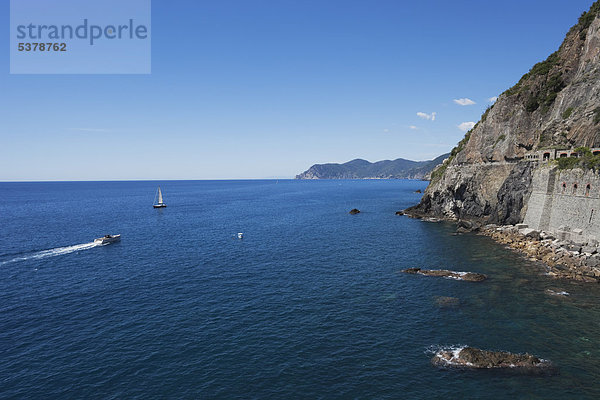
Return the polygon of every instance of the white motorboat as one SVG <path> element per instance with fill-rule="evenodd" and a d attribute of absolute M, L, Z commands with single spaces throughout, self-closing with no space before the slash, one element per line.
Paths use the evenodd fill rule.
<path fill-rule="evenodd" d="M 93 243 L 100 244 L 105 244 L 112 243 L 120 241 L 121 236 L 122 235 L 119 234 L 115 235 L 106 235 L 100 238 L 95 239 Z"/>
<path fill-rule="evenodd" d="M 237 234 L 238 239 L 243 239 L 244 235 L 244 233 L 241 233 L 241 232 Z"/>

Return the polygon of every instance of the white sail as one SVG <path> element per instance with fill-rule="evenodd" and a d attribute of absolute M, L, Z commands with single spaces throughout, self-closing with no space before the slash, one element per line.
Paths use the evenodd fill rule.
<path fill-rule="evenodd" d="M 155 208 L 165 208 L 166 206 L 166 205 L 163 201 L 162 191 L 161 190 L 159 186 L 155 197 L 155 203 L 153 206 Z M 157 200 L 159 201 L 156 202 L 156 199 Z"/>

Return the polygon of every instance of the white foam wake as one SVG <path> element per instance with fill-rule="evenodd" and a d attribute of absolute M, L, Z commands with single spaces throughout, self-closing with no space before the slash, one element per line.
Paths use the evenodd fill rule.
<path fill-rule="evenodd" d="M 3 265 L 15 262 L 31 260 L 39 259 L 72 253 L 78 251 L 90 249 L 102 245 L 92 242 L 88 243 L 69 246 L 56 248 L 37 252 L 26 255 L 21 256 L 5 261 L 0 262 L 0 265 Z"/>

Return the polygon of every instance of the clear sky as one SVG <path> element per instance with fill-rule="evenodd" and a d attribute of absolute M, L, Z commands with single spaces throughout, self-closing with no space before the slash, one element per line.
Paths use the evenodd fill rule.
<path fill-rule="evenodd" d="M 446 1 L 354 0 L 152 0 L 152 75 L 9 75 L 9 29 L 0 30 L 2 39 L 0 86 L 0 180 L 211 179 L 292 177 L 316 163 L 344 162 L 358 157 L 372 161 L 400 158 L 428 160 L 450 150 L 496 96 L 516 82 L 530 67 L 556 50 L 581 13 L 589 8 L 593 0 Z M 9 21 L 8 1 L 2 1 L 0 23 L 7 28 Z"/>

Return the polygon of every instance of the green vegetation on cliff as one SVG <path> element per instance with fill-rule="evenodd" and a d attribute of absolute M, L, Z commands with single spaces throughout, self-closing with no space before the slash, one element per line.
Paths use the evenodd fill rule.
<path fill-rule="evenodd" d="M 435 182 L 441 178 L 444 174 L 446 170 L 449 163 L 448 161 L 441 165 L 431 172 L 431 176 L 430 177 L 432 182 Z"/>
<path fill-rule="evenodd" d="M 585 40 L 587 36 L 587 30 L 590 26 L 594 20 L 600 13 L 600 1 L 596 1 L 591 7 L 589 11 L 583 12 L 581 16 L 578 21 L 578 24 L 573 27 L 570 32 L 574 30 L 579 30 L 579 36 L 581 40 Z"/>
<path fill-rule="evenodd" d="M 532 92 L 526 102 L 526 111 L 531 112 L 537 110 L 540 106 L 543 113 L 546 113 L 554 102 L 560 91 L 565 88 L 566 85 L 562 78 L 562 74 L 559 72 L 550 76 L 542 85 L 539 90 Z"/>
<path fill-rule="evenodd" d="M 506 96 L 523 95 L 525 108 L 529 112 L 531 113 L 539 109 L 544 114 L 548 111 L 554 102 L 559 92 L 567 86 L 560 70 L 561 62 L 560 50 L 553 53 L 545 60 L 534 65 L 528 73 L 524 74 L 516 84 L 505 92 Z M 585 40 L 589 28 L 594 20 L 600 13 L 600 0 L 592 5 L 589 11 L 583 13 L 579 19 L 577 24 L 572 27 L 568 34 L 569 35 L 575 32 L 579 32 L 579 39 Z"/>
<path fill-rule="evenodd" d="M 592 151 L 587 147 L 580 147 L 574 150 L 579 154 L 579 157 L 570 157 L 560 158 L 556 160 L 559 169 L 562 170 L 576 168 L 580 168 L 586 170 L 592 170 L 596 171 L 600 169 L 600 155 L 593 155 Z"/>
<path fill-rule="evenodd" d="M 562 118 L 564 119 L 568 119 L 571 115 L 574 110 L 574 108 L 572 107 L 568 107 L 562 114 Z"/>
<path fill-rule="evenodd" d="M 464 138 L 452 149 L 450 154 L 446 161 L 431 172 L 431 181 L 437 181 L 444 173 L 447 168 L 448 164 L 453 160 L 460 151 L 462 151 L 469 140 L 471 135 L 471 133 L 476 126 L 470 130 L 466 133 Z"/>
<path fill-rule="evenodd" d="M 521 93 L 529 87 L 523 84 L 528 80 L 533 77 L 540 76 L 545 76 L 549 74 L 552 69 L 560 64 L 560 58 L 557 51 L 553 53 L 545 60 L 534 65 L 528 73 L 524 74 L 518 82 L 518 83 L 504 93 L 510 96 Z"/>
<path fill-rule="evenodd" d="M 482 115 L 480 120 L 472 129 L 467 132 L 463 138 L 451 151 L 450 155 L 443 164 L 439 165 L 436 169 L 431 172 L 431 181 L 437 181 L 444 173 L 447 168 L 448 164 L 464 149 L 466 145 L 469 141 L 472 133 L 478 126 L 478 125 L 486 120 L 490 112 L 493 108 L 494 104 L 488 106 Z M 496 144 L 500 141 L 505 139 L 505 135 L 501 135 L 496 142 Z"/>

